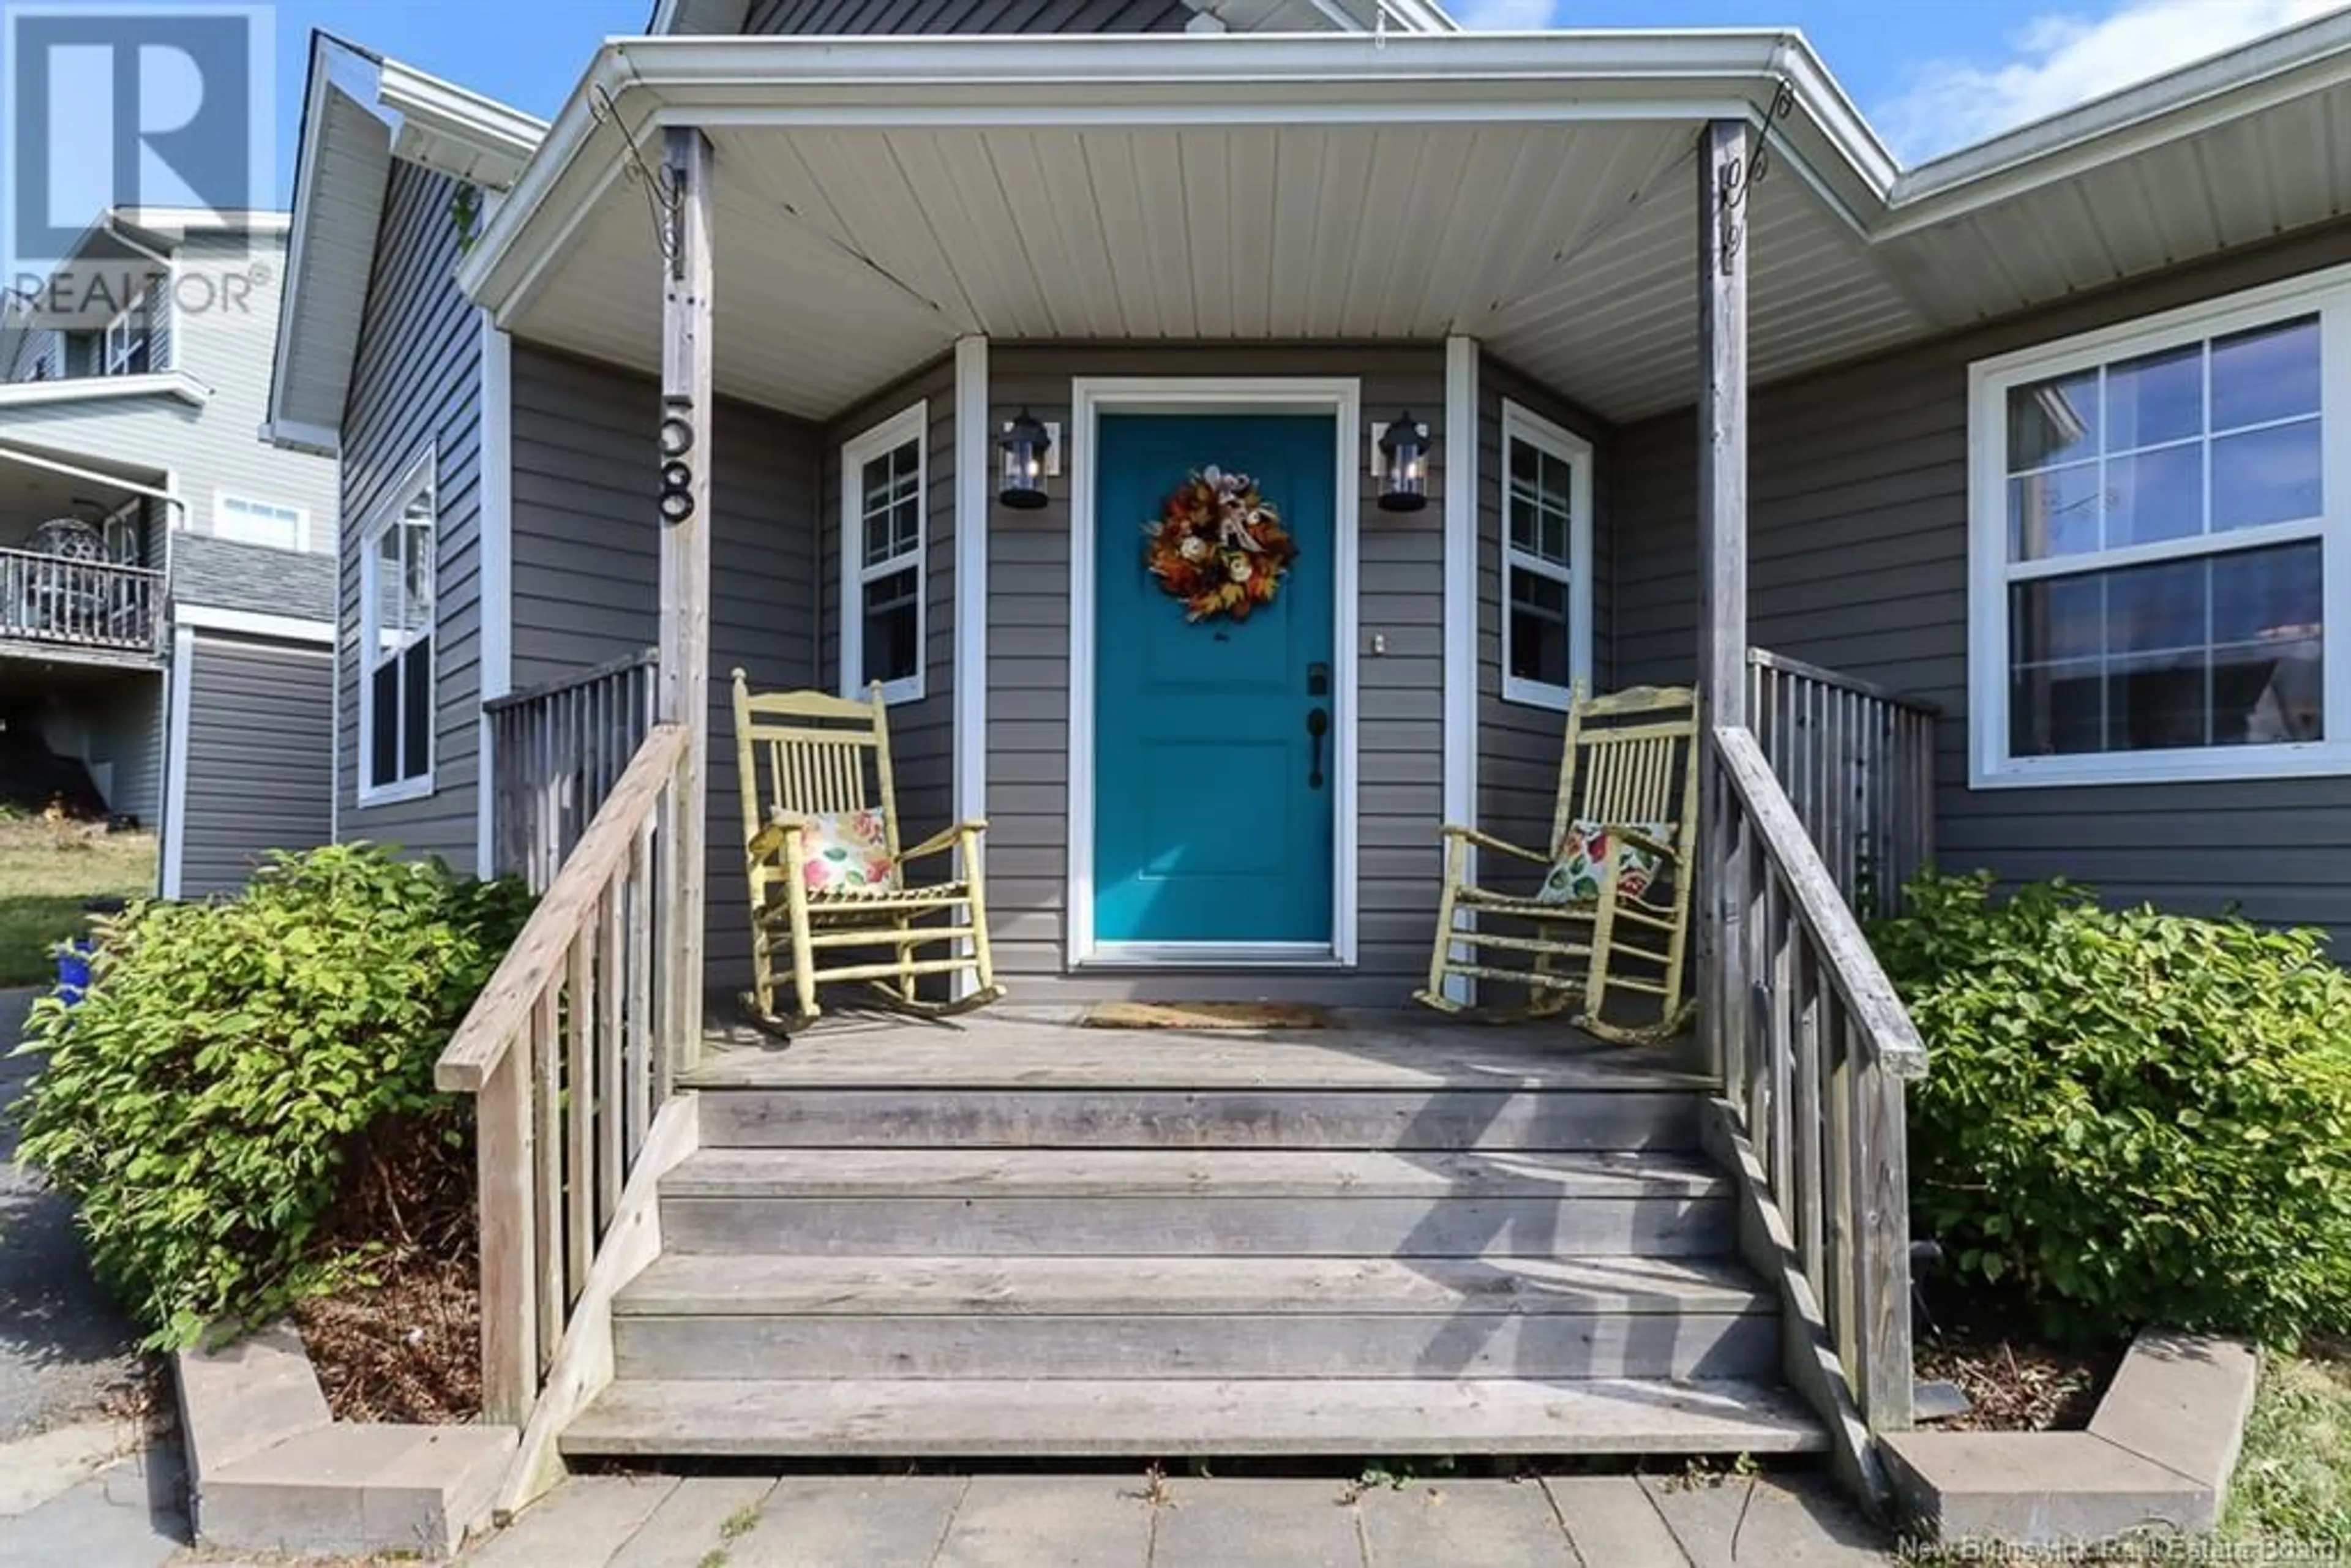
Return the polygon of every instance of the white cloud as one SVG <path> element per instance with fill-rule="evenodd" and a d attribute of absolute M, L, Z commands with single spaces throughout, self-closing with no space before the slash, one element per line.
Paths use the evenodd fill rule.
<path fill-rule="evenodd" d="M 1911 163 L 1959 148 L 2345 5 L 2347 0 L 2127 0 L 2101 16 L 2055 12 L 2034 18 L 2007 39 L 2009 54 L 2001 59 L 1943 59 L 1917 68 L 1906 90 L 1871 116 L 1897 154 Z"/>
<path fill-rule="evenodd" d="M 1464 28 L 1473 31 L 1503 31 L 1540 29 L 1552 26 L 1556 6 L 1553 0 L 1470 0 L 1454 10 L 1454 14 Z"/>

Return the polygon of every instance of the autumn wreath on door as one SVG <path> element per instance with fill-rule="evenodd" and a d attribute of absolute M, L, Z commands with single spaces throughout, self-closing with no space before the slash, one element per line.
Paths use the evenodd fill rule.
<path fill-rule="evenodd" d="M 1194 622 L 1221 615 L 1244 622 L 1256 607 L 1271 602 L 1298 550 L 1295 542 L 1282 525 L 1277 508 L 1263 498 L 1251 476 L 1209 465 L 1196 471 L 1166 497 L 1158 520 L 1145 525 L 1144 565 L 1165 592 L 1184 603 L 1187 621 Z"/>

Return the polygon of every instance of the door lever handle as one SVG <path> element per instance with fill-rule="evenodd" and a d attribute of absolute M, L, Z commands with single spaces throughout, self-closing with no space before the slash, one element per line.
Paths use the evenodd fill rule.
<path fill-rule="evenodd" d="M 1325 709 L 1318 707 L 1309 710 L 1306 718 L 1306 728 L 1311 739 L 1310 789 L 1319 789 L 1323 787 L 1324 779 L 1322 758 L 1323 739 L 1329 729 L 1329 716 Z"/>

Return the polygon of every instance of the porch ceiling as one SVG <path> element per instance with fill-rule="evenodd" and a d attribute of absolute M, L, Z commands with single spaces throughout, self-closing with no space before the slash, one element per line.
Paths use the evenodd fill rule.
<path fill-rule="evenodd" d="M 1696 374 L 1694 119 L 1503 123 L 715 129 L 716 372 L 721 390 L 807 416 L 826 416 L 971 332 L 1005 340 L 1424 340 L 1467 332 L 1611 418 L 1631 418 L 1688 402 Z M 1882 272 L 1855 231 L 1785 165 L 1758 189 L 1751 236 L 1752 355 L 1758 376 L 1780 376 L 1917 334 L 1930 321 Z M 614 183 L 596 199 L 507 325 L 523 335 L 628 365 L 656 367 L 660 340 L 660 267 L 647 201 L 637 184 Z"/>

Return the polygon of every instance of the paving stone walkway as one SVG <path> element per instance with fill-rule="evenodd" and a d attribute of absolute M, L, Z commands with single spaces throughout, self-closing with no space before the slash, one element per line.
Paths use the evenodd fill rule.
<path fill-rule="evenodd" d="M 867 1477 L 590 1477 L 574 1479 L 461 1560 L 466 1568 L 1827 1568 L 1886 1563 L 1885 1540 L 1823 1480 L 1808 1475 L 1687 1480 L 1676 1477 L 1581 1476 L 1520 1480 L 1449 1480 L 1361 1490 L 1333 1479 L 1169 1479 L 1155 1485 L 1132 1474 Z"/>

